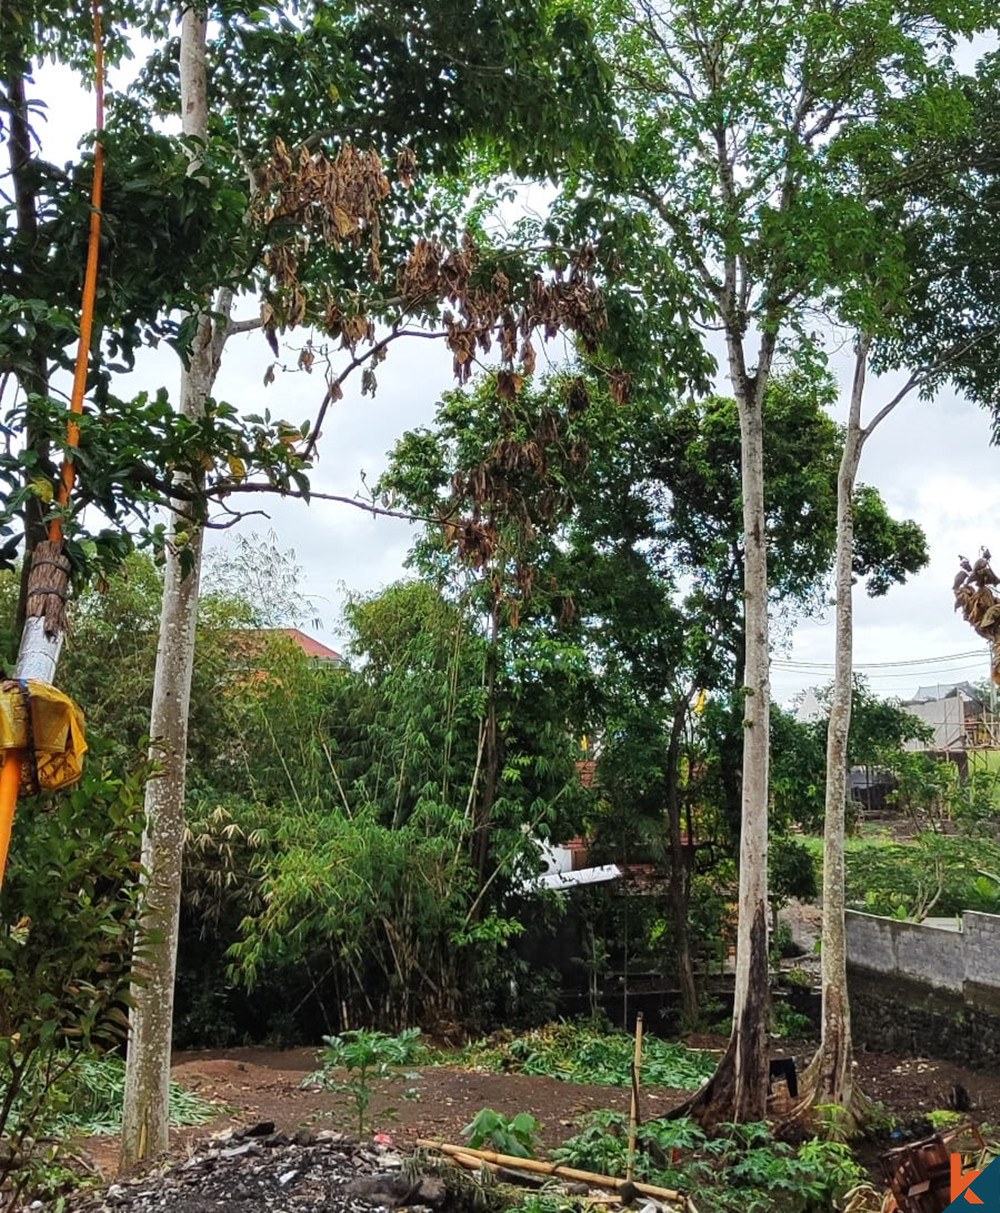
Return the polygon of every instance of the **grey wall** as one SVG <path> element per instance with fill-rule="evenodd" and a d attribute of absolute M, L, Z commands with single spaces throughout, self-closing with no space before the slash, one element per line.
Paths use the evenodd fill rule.
<path fill-rule="evenodd" d="M 966 912 L 957 931 L 952 924 L 907 922 L 847 910 L 847 942 L 848 964 L 853 968 L 917 983 L 937 990 L 954 992 L 972 1003 L 986 1002 L 993 1008 L 1000 999 L 1000 916 Z"/>
<path fill-rule="evenodd" d="M 968 1067 L 1000 1071 L 1000 917 L 966 911 L 960 925 L 948 919 L 919 923 L 907 922 L 847 911 L 847 943 L 852 1023 L 858 1045 L 883 1051 L 955 1061 Z"/>

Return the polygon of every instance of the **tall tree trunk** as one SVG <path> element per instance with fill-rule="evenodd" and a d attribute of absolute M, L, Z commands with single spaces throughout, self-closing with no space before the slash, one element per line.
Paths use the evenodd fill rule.
<path fill-rule="evenodd" d="M 667 754 L 666 787 L 666 803 L 671 861 L 669 892 L 673 922 L 673 932 L 682 1005 L 682 1018 L 685 1026 L 692 1027 L 697 1021 L 699 1008 L 691 952 L 688 916 L 689 906 L 689 874 L 682 834 L 680 794 L 680 742 L 689 705 L 685 702 L 673 715 Z M 693 840 L 689 837 L 689 847 Z"/>
<path fill-rule="evenodd" d="M 143 920 L 136 942 L 122 1137 L 121 1164 L 123 1168 L 167 1150 L 169 1143 L 168 1095 L 183 852 L 185 777 L 190 690 L 193 665 L 202 543 L 202 529 L 189 518 L 190 506 L 177 502 L 167 550 L 150 725 L 151 751 L 162 769 L 147 785 L 142 856 L 145 883 Z M 183 12 L 180 57 L 182 125 L 185 135 L 204 138 L 208 130 L 205 16 L 192 6 Z M 201 416 L 214 382 L 222 342 L 213 341 L 212 321 L 208 313 L 201 315 L 187 365 L 181 376 L 180 409 L 189 417 Z"/>
<path fill-rule="evenodd" d="M 822 944 L 822 1034 L 817 1060 L 817 1101 L 847 1107 L 850 1103 L 852 1050 L 846 964 L 845 894 L 845 825 L 849 737 L 853 683 L 853 493 L 863 442 L 860 424 L 860 409 L 866 371 L 867 345 L 864 341 L 858 351 L 847 432 L 838 475 L 837 527 L 835 575 L 835 672 L 827 741 L 824 843 Z"/>
<path fill-rule="evenodd" d="M 821 1043 L 802 1080 L 803 1098 L 794 1115 L 806 1115 L 813 1105 L 835 1105 L 843 1110 L 844 1123 L 839 1127 L 845 1135 L 857 1130 L 868 1104 L 853 1082 L 853 1052 L 847 979 L 846 935 L 845 826 L 849 738 L 853 685 L 853 494 L 863 446 L 872 429 L 900 399 L 881 412 L 867 429 L 862 429 L 861 416 L 870 341 L 863 335 L 858 342 L 847 429 L 839 471 L 835 577 L 835 674 L 827 736 L 821 968 L 822 1000 Z"/>
<path fill-rule="evenodd" d="M 768 371 L 761 366 L 751 391 L 737 392 L 740 417 L 744 539 L 744 598 L 746 618 L 746 664 L 744 694 L 744 733 L 739 888 L 739 922 L 731 1051 L 734 1058 L 733 1120 L 763 1120 L 766 1110 L 768 1070 L 769 973 L 767 935 L 767 867 L 770 713 L 768 596 L 764 486 L 763 386 Z"/>
<path fill-rule="evenodd" d="M 740 416 L 744 544 L 745 675 L 743 690 L 743 749 L 737 954 L 732 1036 L 714 1076 L 697 1096 L 672 1114 L 688 1112 L 706 1128 L 725 1121 L 745 1122 L 765 1119 L 768 1071 L 769 986 L 767 873 L 770 688 L 766 517 L 764 499 L 764 459 L 763 402 L 774 349 L 773 337 L 763 334 L 757 369 L 751 377 L 745 368 L 742 337 L 735 324 L 727 320 L 730 372 Z"/>

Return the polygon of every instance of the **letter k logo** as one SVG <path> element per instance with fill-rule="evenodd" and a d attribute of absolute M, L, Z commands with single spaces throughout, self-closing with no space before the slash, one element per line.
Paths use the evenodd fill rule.
<path fill-rule="evenodd" d="M 951 1154 L 951 1201 L 944 1213 L 974 1213 L 975 1209 L 982 1213 L 1000 1213 L 1000 1157 L 996 1158 L 982 1171 L 961 1172 L 961 1155 Z"/>

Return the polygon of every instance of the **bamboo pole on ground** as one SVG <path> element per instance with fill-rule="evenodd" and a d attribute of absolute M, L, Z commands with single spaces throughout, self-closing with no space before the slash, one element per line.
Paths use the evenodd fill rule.
<path fill-rule="evenodd" d="M 634 1180 L 637 1132 L 639 1108 L 638 1097 L 642 1052 L 643 1022 L 643 1011 L 638 1011 L 636 1017 L 634 1055 L 632 1064 L 631 1085 L 631 1098 L 626 1178 L 629 1183 Z"/>
<path fill-rule="evenodd" d="M 418 1139 L 416 1145 L 421 1148 L 433 1150 L 451 1157 L 463 1156 L 502 1166 L 589 1184 L 618 1191 L 628 1184 L 628 1180 L 534 1159 L 526 1159 L 485 1150 L 477 1150 L 464 1146 L 457 1146 L 425 1139 Z M 629 1184 L 640 1194 L 661 1200 L 684 1204 L 690 1207 L 686 1197 L 679 1191 L 642 1183 Z"/>

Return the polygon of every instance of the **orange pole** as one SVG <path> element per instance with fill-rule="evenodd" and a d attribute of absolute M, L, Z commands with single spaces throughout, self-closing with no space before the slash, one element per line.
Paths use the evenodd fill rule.
<path fill-rule="evenodd" d="M 71 414 L 67 422 L 67 439 L 70 449 L 79 445 L 79 428 L 74 415 L 82 414 L 89 360 L 96 293 L 103 190 L 104 161 L 103 146 L 99 138 L 96 143 L 87 259 L 83 292 L 80 334 L 70 406 Z M 99 134 L 104 128 L 104 70 L 100 12 L 97 0 L 92 0 L 95 38 L 96 100 L 96 128 Z M 58 505 L 63 508 L 68 504 L 75 480 L 75 464 L 68 454 L 63 462 L 57 498 Z M 49 541 L 58 542 L 62 539 L 62 516 L 57 514 L 49 524 Z"/>
<path fill-rule="evenodd" d="M 0 888 L 2 888 L 19 788 L 23 756 L 21 751 L 14 750 L 7 753 L 0 771 Z"/>
<path fill-rule="evenodd" d="M 79 445 L 79 426 L 74 416 L 82 413 L 88 368 L 96 293 L 103 187 L 104 161 L 103 146 L 99 138 L 96 142 L 87 258 L 83 293 L 79 339 L 67 429 L 68 446 L 72 449 Z M 21 772 L 25 756 L 23 751 L 14 750 L 6 752 L 0 774 L 0 890 L 3 884 L 20 784 Z M 99 135 L 104 127 L 104 69 L 102 33 L 99 0 L 92 0 L 95 56 L 96 126 Z M 63 460 L 57 496 L 58 505 L 62 510 L 68 504 L 75 480 L 75 468 L 71 455 Z M 63 535 L 61 514 L 57 514 L 49 523 L 48 539 L 53 542 L 61 542 Z"/>

